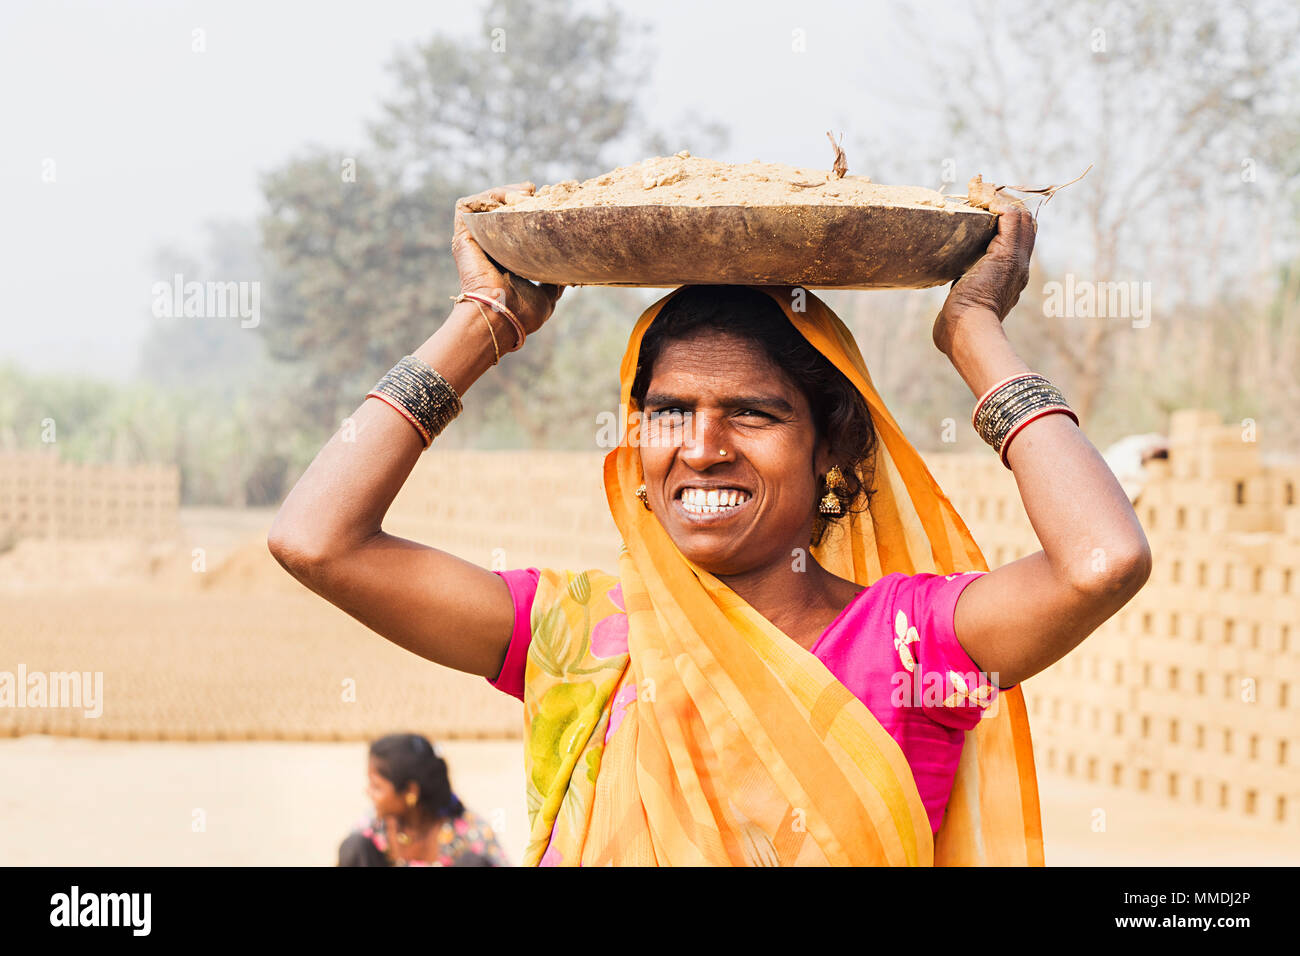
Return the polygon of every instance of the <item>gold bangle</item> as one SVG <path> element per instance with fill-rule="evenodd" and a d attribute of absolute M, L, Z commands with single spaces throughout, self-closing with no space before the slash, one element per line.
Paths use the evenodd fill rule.
<path fill-rule="evenodd" d="M 527 334 L 522 324 L 510 309 L 502 302 L 497 301 L 493 298 L 480 295 L 476 293 L 461 292 L 458 296 L 451 297 L 454 302 L 459 302 L 468 299 L 479 301 L 490 306 L 495 311 L 504 315 L 513 327 L 516 333 L 516 346 L 509 351 L 518 351 L 523 345 Z"/>
<path fill-rule="evenodd" d="M 501 356 L 495 333 L 487 316 L 483 309 L 482 305 L 476 300 L 469 300 L 474 302 L 479 313 L 488 328 L 494 349 L 495 357 L 493 365 L 499 364 Z"/>

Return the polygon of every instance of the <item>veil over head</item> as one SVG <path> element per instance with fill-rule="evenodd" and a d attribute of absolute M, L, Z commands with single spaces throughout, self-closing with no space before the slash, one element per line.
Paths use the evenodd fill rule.
<path fill-rule="evenodd" d="M 544 571 L 534 605 L 533 643 L 526 666 L 525 711 L 531 829 L 526 863 L 636 864 L 1043 865 L 1043 850 L 1033 753 L 1020 686 L 1003 690 L 965 740 L 950 799 L 938 834 L 932 832 L 915 780 L 900 747 L 867 708 L 814 655 L 791 640 L 713 575 L 686 559 L 634 492 L 643 481 L 631 389 L 645 332 L 679 288 L 649 306 L 632 331 L 621 366 L 621 404 L 628 422 L 623 441 L 605 458 L 604 481 L 609 507 L 623 540 L 617 575 Z M 880 398 L 849 330 L 818 297 L 799 287 L 753 286 L 772 298 L 796 329 L 862 393 L 877 433 L 869 511 L 849 514 L 833 525 L 811 552 L 827 570 L 867 587 L 890 572 L 951 574 L 989 569 L 968 529 Z M 591 622 L 601 600 L 626 613 L 627 652 L 611 658 L 592 653 Z"/>

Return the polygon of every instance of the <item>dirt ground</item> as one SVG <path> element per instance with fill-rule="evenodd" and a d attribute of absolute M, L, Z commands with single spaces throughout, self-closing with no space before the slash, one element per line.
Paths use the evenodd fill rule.
<path fill-rule="evenodd" d="M 35 736 L 0 740 L 0 865 L 166 865 L 189 866 L 334 865 L 337 844 L 368 807 L 364 794 L 364 743 L 237 742 L 221 743 L 121 742 Z M 1048 866 L 1093 865 L 1294 865 L 1300 858 L 1296 835 L 1165 804 L 1161 799 L 1045 776 L 1040 781 Z M 443 741 L 455 788 L 467 805 L 496 824 L 509 859 L 518 865 L 526 842 L 522 748 L 515 741 Z M 1093 831 L 1098 809 L 1105 810 L 1105 831 Z"/>
<path fill-rule="evenodd" d="M 224 743 L 121 742 L 37 736 L 0 740 L 0 820 L 0 865 L 334 865 L 338 844 L 370 807 L 364 794 L 366 755 L 365 743 L 228 742 Z M 513 864 L 520 862 L 526 841 L 521 744 L 511 741 L 442 741 L 454 787 L 466 805 L 498 826 L 502 845 Z"/>
<path fill-rule="evenodd" d="M 389 642 L 308 590 L 281 569 L 266 548 L 267 512 L 184 511 L 187 541 L 174 543 L 24 540 L 0 559 L 0 612 L 3 616 L 0 670 L 102 673 L 102 714 L 86 719 L 84 709 L 0 707 L 0 737 L 39 734 L 119 740 L 366 740 L 400 729 L 435 736 L 504 738 L 521 733 L 522 705 L 478 678 L 435 665 Z"/>

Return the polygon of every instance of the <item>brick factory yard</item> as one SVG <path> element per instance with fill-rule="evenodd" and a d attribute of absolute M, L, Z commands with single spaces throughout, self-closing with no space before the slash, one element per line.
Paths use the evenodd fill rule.
<path fill-rule="evenodd" d="M 124 742 L 31 736 L 0 741 L 0 815 L 8 823 L 0 832 L 0 865 L 333 865 L 338 842 L 364 810 L 364 743 L 233 742 L 225 743 Z M 1131 793 L 1045 774 L 1039 779 L 1048 866 L 1234 865 L 1293 865 L 1300 856 L 1295 833 L 1281 832 L 1264 821 L 1243 821 L 1211 812 L 1173 806 L 1156 796 Z M 512 862 L 518 865 L 526 842 L 522 747 L 518 741 L 443 741 L 455 787 L 470 808 L 490 819 L 505 820 L 502 844 Z M 1091 830 L 1097 808 L 1106 811 L 1106 831 Z M 205 830 L 194 831 L 195 810 L 202 810 Z"/>
<path fill-rule="evenodd" d="M 0 864 L 330 865 L 339 841 L 367 808 L 363 795 L 365 740 L 396 730 L 421 731 L 446 747 L 456 789 L 475 811 L 504 824 L 503 845 L 516 864 L 526 843 L 519 703 L 475 678 L 429 664 L 384 640 L 289 578 L 267 553 L 265 536 L 274 512 L 181 509 L 179 536 L 165 541 L 23 539 L 0 557 L 4 633 L 0 671 L 103 672 L 103 713 L 90 719 L 74 708 L 0 709 Z M 1049 865 L 1294 865 L 1300 858 L 1292 721 L 1284 697 L 1297 657 L 1286 631 L 1296 605 L 1289 570 L 1300 521 L 1288 500 L 1285 530 L 1272 533 L 1273 557 L 1217 540 L 1213 554 L 1192 554 L 1181 530 L 1181 508 L 1156 494 L 1183 486 L 1169 481 L 1142 499 L 1138 514 L 1152 527 L 1158 572 L 1142 595 L 1067 659 L 1027 683 Z M 529 452 L 498 472 L 547 487 L 548 510 L 522 506 L 504 515 L 453 494 L 491 453 L 469 452 L 423 462 L 385 522 L 386 530 L 438 546 L 485 566 L 610 567 L 617 542 L 607 511 L 600 508 L 599 457 Z M 936 456 L 934 467 L 993 565 L 1025 554 L 1036 544 L 1000 465 Z M 1260 704 L 1248 706 L 1219 694 L 1226 674 L 1260 676 Z M 1200 522 L 1273 522 L 1272 511 L 1204 507 Z M 1207 722 L 1209 743 L 1219 745 L 1232 729 L 1234 752 L 1199 747 L 1196 721 Z M 1188 670 L 1177 692 L 1163 685 L 1171 665 Z M 1236 617 L 1233 643 L 1225 638 L 1224 614 Z M 1204 693 L 1194 680 L 1197 667 L 1210 673 Z"/>

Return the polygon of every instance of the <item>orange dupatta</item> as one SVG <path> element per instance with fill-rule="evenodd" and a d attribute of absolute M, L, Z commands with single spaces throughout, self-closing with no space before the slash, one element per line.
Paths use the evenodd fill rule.
<path fill-rule="evenodd" d="M 621 367 L 621 399 L 629 431 L 605 460 L 604 479 L 610 510 L 623 539 L 618 573 L 543 571 L 533 607 L 532 640 L 525 670 L 525 734 L 530 834 L 526 865 L 1044 865 L 1035 771 L 1026 711 L 1019 686 L 1001 692 L 966 739 L 942 827 L 933 835 L 913 775 L 901 750 L 875 717 L 815 656 L 789 639 L 714 576 L 686 559 L 633 493 L 642 480 L 630 394 L 642 337 L 671 294 L 647 308 L 633 330 Z M 827 570 L 866 586 L 891 572 L 948 574 L 989 568 L 968 530 L 879 397 L 850 332 L 828 307 L 805 289 L 757 286 L 778 304 L 797 330 L 861 391 L 879 435 L 870 512 L 842 519 L 812 553 Z M 626 612 L 626 653 L 611 653 L 600 632 Z M 803 296 L 804 311 L 792 308 L 797 295 Z"/>

